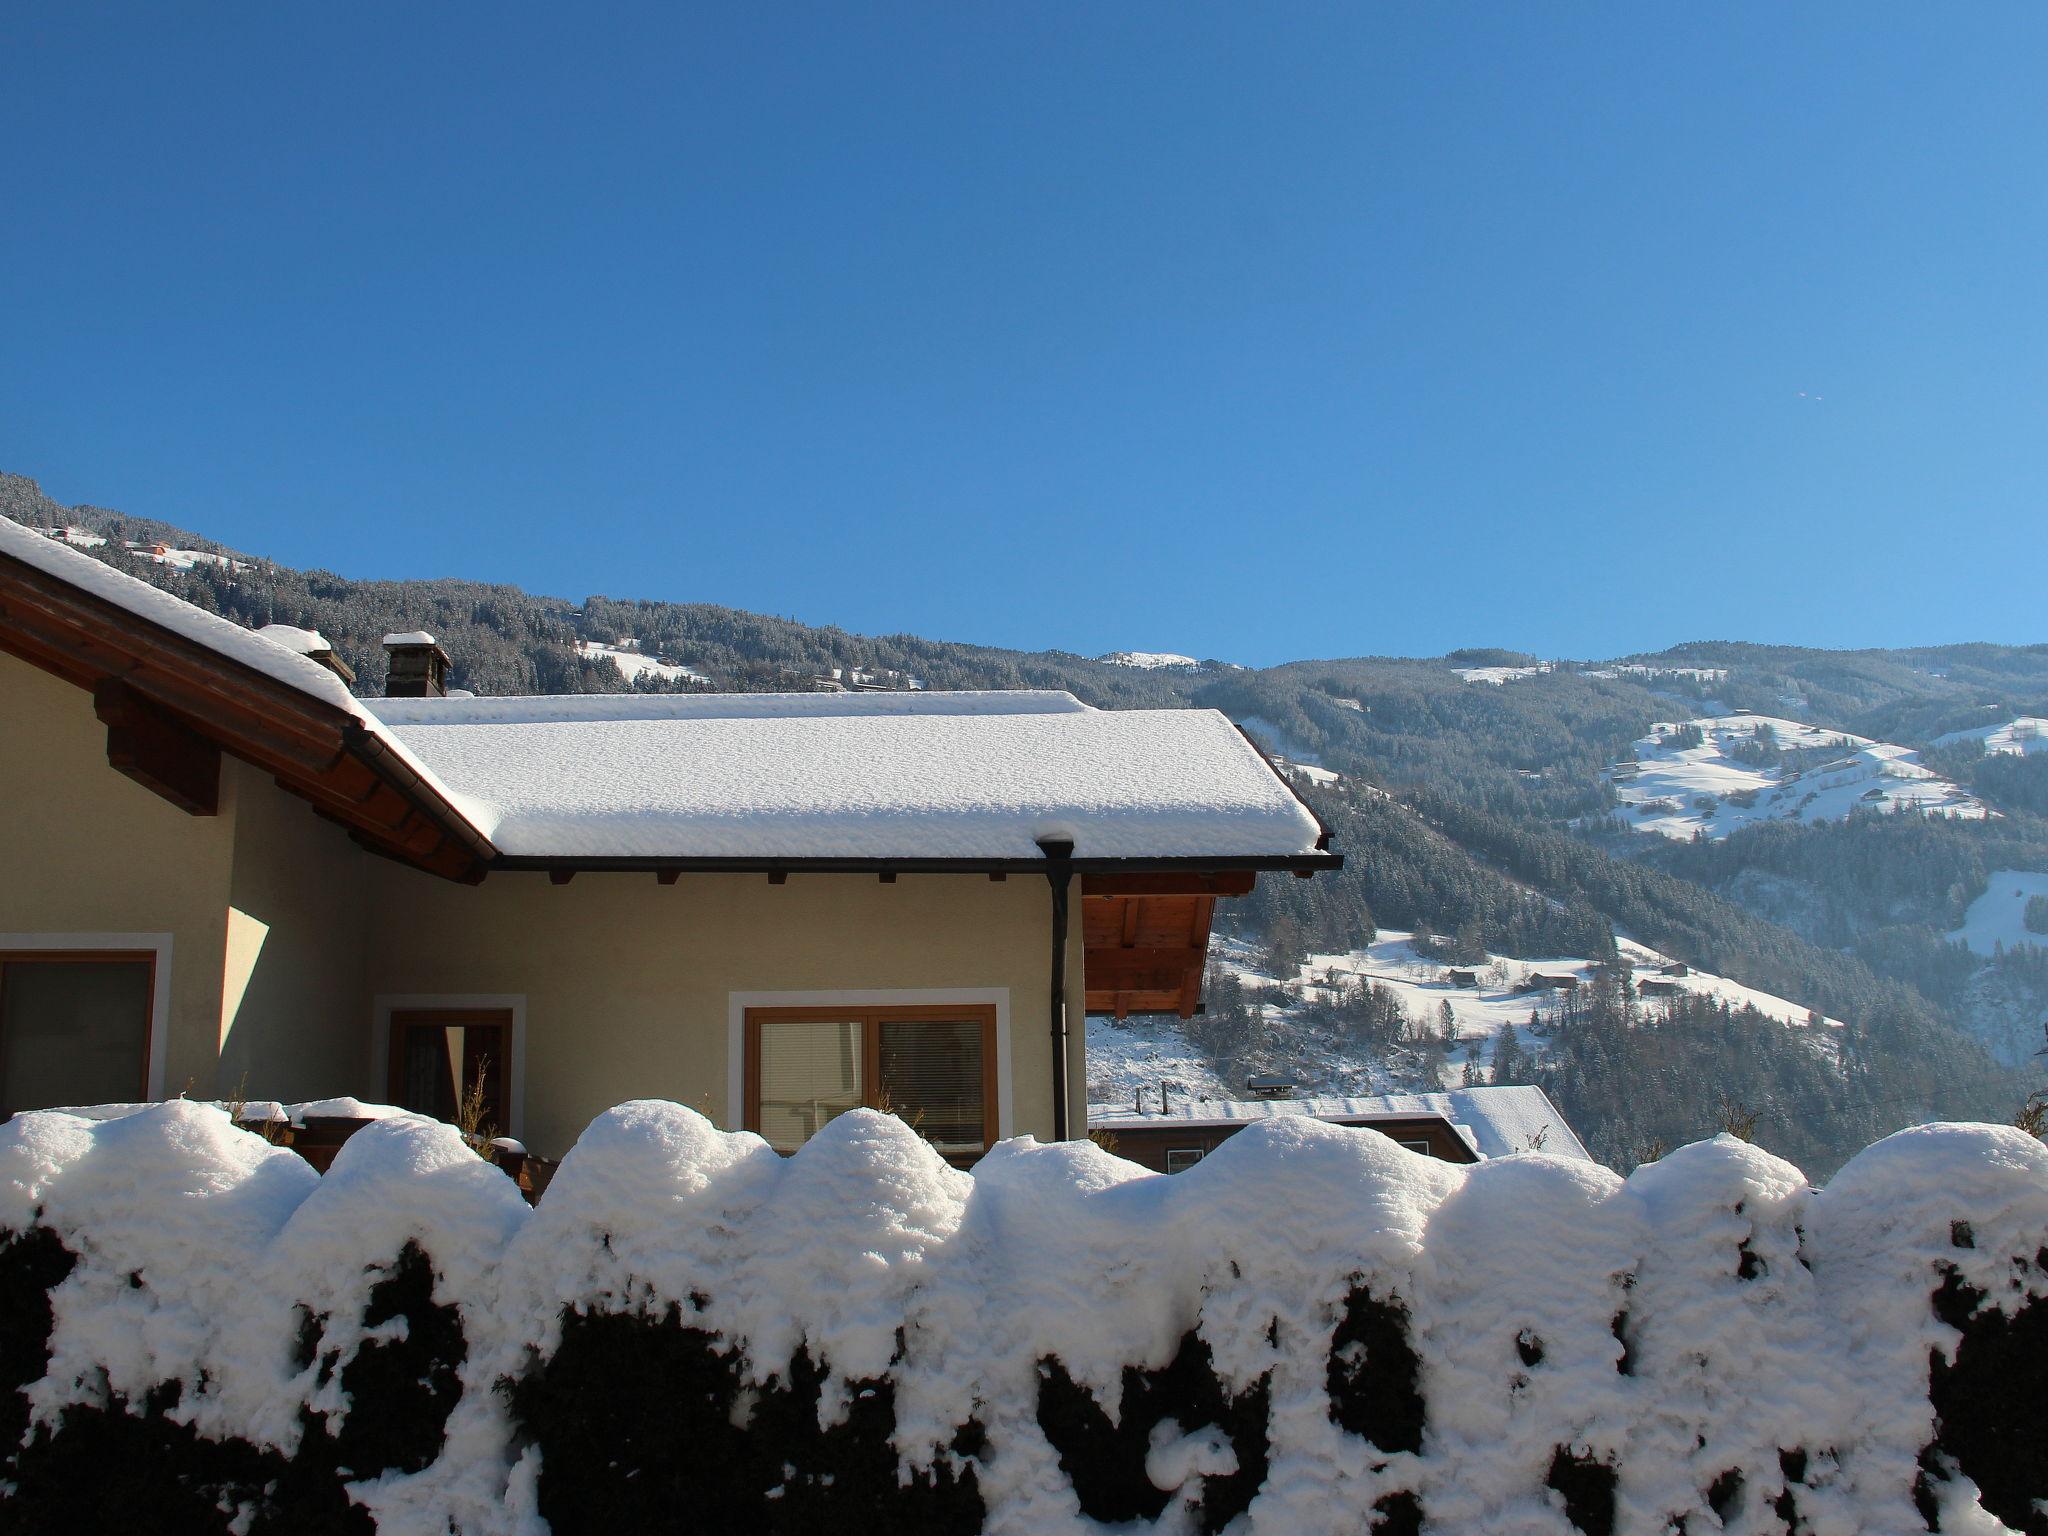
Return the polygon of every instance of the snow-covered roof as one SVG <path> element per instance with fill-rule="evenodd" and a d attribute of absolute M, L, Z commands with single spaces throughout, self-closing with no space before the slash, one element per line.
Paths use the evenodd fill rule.
<path fill-rule="evenodd" d="M 1483 1157 L 1500 1157 L 1537 1148 L 1549 1155 L 1593 1161 L 1582 1143 L 1540 1087 L 1518 1085 L 1461 1089 L 1431 1093 L 1395 1093 L 1349 1097 L 1313 1097 L 1283 1100 L 1203 1100 L 1177 1096 L 1167 1109 L 1105 1111 L 1098 1105 L 1088 1111 L 1089 1128 L 1116 1131 L 1168 1126 L 1223 1127 L 1297 1116 L 1328 1120 L 1367 1120 L 1429 1115 L 1441 1117 L 1463 1133 Z"/>
<path fill-rule="evenodd" d="M 1290 858 L 1314 854 L 1323 829 L 1226 717 L 1208 710 L 1097 711 L 1059 692 L 879 693 L 375 700 L 368 707 L 456 795 L 465 813 L 501 852 L 514 857 L 664 859 L 1037 860 L 1039 839 L 1070 839 L 1076 859 Z"/>

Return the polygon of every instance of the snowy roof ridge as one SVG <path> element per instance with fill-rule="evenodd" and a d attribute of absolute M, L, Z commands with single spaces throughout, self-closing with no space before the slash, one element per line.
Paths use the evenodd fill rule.
<path fill-rule="evenodd" d="M 1067 692 L 1050 690 L 928 691 L 864 693 L 594 694 L 441 698 L 378 698 L 364 703 L 387 726 L 527 725 L 613 721 L 1055 714 L 1094 713 L 1093 709 Z"/>

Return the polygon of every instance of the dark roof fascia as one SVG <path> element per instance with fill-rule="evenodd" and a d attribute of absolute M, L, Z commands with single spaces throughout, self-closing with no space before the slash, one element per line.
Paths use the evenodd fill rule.
<path fill-rule="evenodd" d="M 491 863 L 492 870 L 544 872 L 654 872 L 774 874 L 779 873 L 924 874 L 1043 874 L 1049 862 L 1043 858 L 894 858 L 612 857 L 522 856 L 501 854 Z M 1343 868 L 1344 854 L 1320 851 L 1293 855 L 1187 856 L 1136 858 L 1072 858 L 1067 864 L 1077 874 L 1189 873 L 1235 871 L 1312 873 Z"/>

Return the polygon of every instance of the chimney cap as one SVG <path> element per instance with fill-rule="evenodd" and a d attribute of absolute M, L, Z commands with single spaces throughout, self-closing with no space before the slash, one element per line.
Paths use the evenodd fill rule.
<path fill-rule="evenodd" d="M 394 649 L 427 646 L 438 646 L 436 636 L 424 631 L 403 632 L 384 635 L 382 643 L 386 649 Z"/>

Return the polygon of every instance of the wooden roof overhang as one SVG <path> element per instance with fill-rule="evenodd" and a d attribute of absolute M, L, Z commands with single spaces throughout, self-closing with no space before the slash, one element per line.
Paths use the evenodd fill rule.
<path fill-rule="evenodd" d="M 479 881 L 498 856 L 494 848 L 391 748 L 348 712 L 17 559 L 0 554 L 0 649 L 89 692 L 108 733 L 109 764 L 192 815 L 212 815 L 218 808 L 219 756 L 224 751 L 263 770 L 370 850 L 464 884 Z"/>

